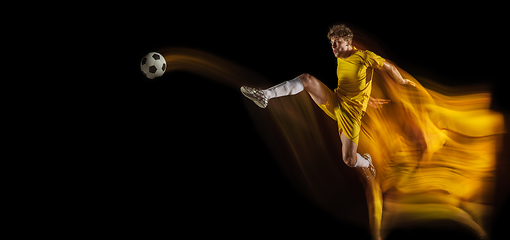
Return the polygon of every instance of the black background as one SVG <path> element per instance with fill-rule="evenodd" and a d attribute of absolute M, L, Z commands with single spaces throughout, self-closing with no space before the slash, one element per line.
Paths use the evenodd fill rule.
<path fill-rule="evenodd" d="M 367 36 L 385 50 L 379 55 L 391 60 L 414 76 L 423 76 L 448 86 L 485 83 L 494 95 L 493 109 L 508 111 L 504 96 L 507 45 L 505 39 L 504 17 L 496 11 L 497 7 L 457 6 L 448 8 L 413 3 L 408 6 L 349 2 L 344 4 L 316 6 L 294 3 L 287 5 L 246 2 L 238 5 L 217 3 L 163 4 L 151 3 L 126 13 L 123 18 L 110 22 L 115 40 L 108 43 L 119 52 L 123 64 L 121 73 L 96 86 L 102 97 L 94 121 L 98 135 L 94 145 L 107 153 L 97 172 L 101 180 L 90 199 L 91 210 L 96 216 L 91 226 L 124 235 L 148 239 L 154 236 L 166 236 L 246 238 L 250 236 L 286 238 L 308 236 L 318 239 L 331 238 L 370 239 L 368 226 L 359 226 L 338 220 L 311 202 L 287 180 L 255 128 L 239 90 L 188 72 L 168 72 L 160 78 L 151 81 L 144 78 L 139 68 L 139 62 L 146 53 L 168 47 L 184 47 L 209 52 L 254 71 L 275 84 L 306 72 L 315 76 L 332 88 L 336 85 L 336 63 L 326 36 L 329 26 L 343 22 Z M 460 231 L 415 229 L 394 233 L 393 238 L 440 238 L 471 239 Z M 497 239 L 504 230 L 501 221 L 509 210 L 502 207 L 508 195 L 508 182 L 502 178 L 501 169 L 493 238 Z M 502 166 L 508 168 L 506 161 Z"/>

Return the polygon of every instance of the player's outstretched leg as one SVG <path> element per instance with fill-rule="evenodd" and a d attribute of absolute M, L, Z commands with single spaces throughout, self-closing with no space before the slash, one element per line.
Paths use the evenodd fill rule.
<path fill-rule="evenodd" d="M 244 96 L 255 102 L 254 103 L 258 106 L 262 108 L 266 108 L 269 100 L 273 98 L 297 94 L 304 90 L 303 82 L 297 77 L 291 80 L 286 81 L 270 88 L 263 90 L 255 88 L 244 86 L 240 89 Z"/>

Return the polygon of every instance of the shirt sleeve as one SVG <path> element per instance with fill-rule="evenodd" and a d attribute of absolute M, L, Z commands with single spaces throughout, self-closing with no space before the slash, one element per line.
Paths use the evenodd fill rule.
<path fill-rule="evenodd" d="M 385 59 L 376 54 L 372 52 L 367 50 L 366 53 L 365 64 L 367 67 L 381 69 L 384 63 L 385 63 Z"/>

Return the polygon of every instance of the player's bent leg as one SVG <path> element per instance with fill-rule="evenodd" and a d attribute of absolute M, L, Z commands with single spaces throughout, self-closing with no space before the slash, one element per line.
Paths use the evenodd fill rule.
<path fill-rule="evenodd" d="M 357 145 L 342 132 L 340 135 L 341 140 L 342 144 L 342 157 L 345 164 L 350 167 L 355 167 L 358 162 L 357 159 Z"/>
<path fill-rule="evenodd" d="M 363 156 L 357 153 L 357 145 L 343 133 L 341 133 L 340 136 L 342 144 L 342 154 L 343 160 L 346 165 L 350 167 L 360 167 L 364 169 L 365 174 L 368 179 L 375 178 L 376 174 L 375 167 L 373 166 L 371 156 L 367 153 L 363 154 Z"/>
<path fill-rule="evenodd" d="M 302 81 L 304 88 L 305 91 L 307 91 L 316 104 L 322 105 L 327 103 L 328 97 L 327 91 L 331 91 L 328 87 L 319 80 L 310 74 L 304 73 L 305 74 L 301 74 L 298 78 Z"/>

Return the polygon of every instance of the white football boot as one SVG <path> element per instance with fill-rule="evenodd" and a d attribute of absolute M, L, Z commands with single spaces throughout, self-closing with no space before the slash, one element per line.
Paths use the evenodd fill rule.
<path fill-rule="evenodd" d="M 366 179 L 371 179 L 376 177 L 376 170 L 372 162 L 371 155 L 367 153 L 365 153 L 364 155 L 363 153 L 363 158 L 364 158 L 369 162 L 369 166 L 367 168 L 363 168 L 365 175 L 368 178 Z M 371 174 L 371 175 L 367 173 L 367 170 L 369 170 Z"/>
<path fill-rule="evenodd" d="M 258 106 L 262 108 L 266 108 L 269 100 L 261 89 L 252 88 L 247 86 L 242 86 L 241 89 L 240 89 L 243 95 L 251 100 Z"/>

